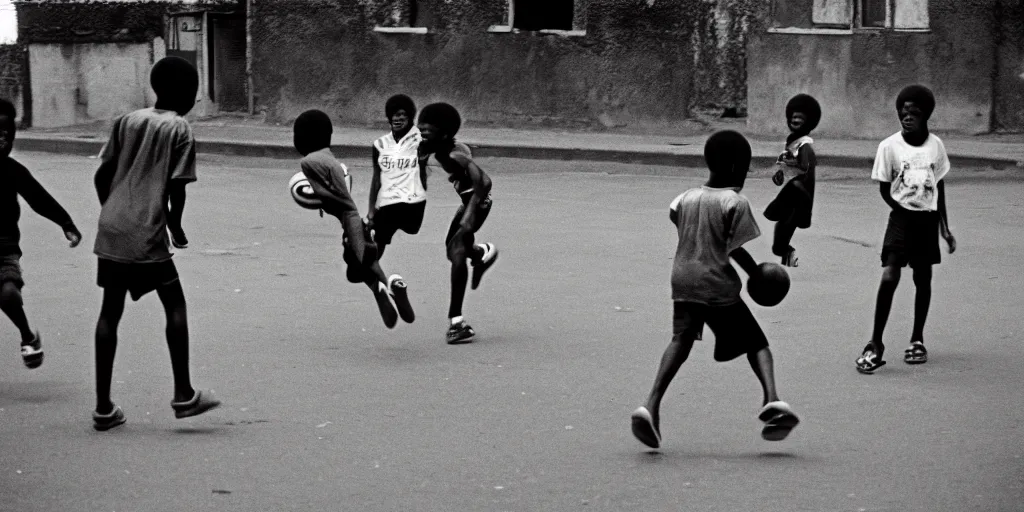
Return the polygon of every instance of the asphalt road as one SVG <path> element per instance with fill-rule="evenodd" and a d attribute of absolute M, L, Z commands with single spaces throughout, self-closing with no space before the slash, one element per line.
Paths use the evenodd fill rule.
<path fill-rule="evenodd" d="M 663 410 L 664 449 L 651 454 L 630 436 L 629 414 L 645 397 L 672 327 L 668 280 L 676 240 L 666 209 L 677 193 L 701 183 L 700 171 L 591 163 L 484 160 L 494 180 L 495 208 L 478 238 L 497 243 L 502 256 L 477 291 L 469 291 L 464 315 L 478 332 L 476 343 L 455 347 L 444 344 L 449 281 L 442 239 L 458 200 L 442 176 L 431 177 L 427 217 L 419 236 L 399 234 L 383 259 L 384 269 L 406 277 L 418 319 L 386 330 L 365 287 L 345 281 L 338 222 L 295 207 L 285 185 L 298 166 L 291 161 L 201 157 L 200 181 L 189 189 L 185 226 L 193 246 L 175 256 L 189 302 L 193 381 L 226 401 L 223 408 L 191 420 L 174 420 L 169 404 L 172 392 L 161 305 L 154 294 L 129 305 L 121 327 L 113 397 L 129 416 L 126 426 L 103 434 L 92 431 L 93 384 L 92 335 L 100 298 L 91 248 L 99 209 L 90 184 L 96 159 L 26 153 L 17 155 L 67 208 L 85 233 L 83 247 L 68 249 L 58 228 L 27 209 L 22 215 L 26 305 L 31 323 L 45 334 L 46 364 L 33 372 L 22 367 L 12 324 L 0 325 L 0 489 L 0 511 L 179 511 L 183 510 L 664 511 L 1024 511 L 1024 399 L 1019 391 L 1024 362 L 1021 334 L 1022 273 L 1016 265 L 1024 248 L 1019 219 L 1024 215 L 1020 181 L 950 178 L 948 202 L 960 249 L 937 266 L 926 337 L 932 360 L 912 368 L 900 360 L 911 330 L 913 287 L 908 272 L 897 294 L 887 339 L 889 364 L 872 377 L 856 374 L 853 363 L 870 332 L 886 209 L 869 180 L 819 181 L 814 226 L 795 235 L 800 257 L 790 296 L 776 308 L 752 307 L 772 343 L 780 392 L 804 420 L 787 441 L 769 444 L 759 438 L 760 388 L 744 360 L 715 364 L 710 342 L 699 343 L 667 395 Z M 744 191 L 757 209 L 763 236 L 747 246 L 757 259 L 769 258 L 771 225 L 759 214 L 777 189 L 764 178 L 751 180 Z M 361 209 L 369 180 L 367 167 L 350 162 Z"/>

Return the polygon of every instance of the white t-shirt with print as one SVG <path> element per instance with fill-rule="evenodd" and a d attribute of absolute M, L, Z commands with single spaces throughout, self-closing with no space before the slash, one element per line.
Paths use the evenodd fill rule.
<path fill-rule="evenodd" d="M 876 155 L 871 177 L 875 181 L 891 183 L 890 193 L 893 199 L 906 209 L 916 211 L 936 211 L 938 207 L 937 183 L 943 179 L 951 168 L 943 142 L 935 134 L 930 134 L 922 146 L 912 146 L 905 141 L 901 133 L 897 132 L 880 143 Z"/>

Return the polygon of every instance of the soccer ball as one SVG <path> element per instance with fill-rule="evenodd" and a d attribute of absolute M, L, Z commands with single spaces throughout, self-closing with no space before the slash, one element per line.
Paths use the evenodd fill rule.
<path fill-rule="evenodd" d="M 307 209 L 316 210 L 322 208 L 322 203 L 315 193 L 313 188 L 304 174 L 301 170 L 290 178 L 289 185 L 289 190 L 294 201 L 300 206 Z"/>
<path fill-rule="evenodd" d="M 777 305 L 785 298 L 790 288 L 791 283 L 788 274 L 782 265 L 775 263 L 765 262 L 758 265 L 758 272 L 750 276 L 747 283 L 747 291 L 753 301 L 761 306 L 770 307 Z"/>

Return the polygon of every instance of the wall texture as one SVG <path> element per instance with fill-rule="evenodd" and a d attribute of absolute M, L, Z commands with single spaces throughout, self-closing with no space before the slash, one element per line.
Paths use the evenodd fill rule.
<path fill-rule="evenodd" d="M 154 1 L 150 0 L 15 0 L 18 25 L 18 41 L 22 43 L 138 43 L 152 41 L 155 37 L 164 37 L 164 16 L 171 12 L 217 7 L 222 6 L 229 10 L 238 7 L 238 0 Z"/>
<path fill-rule="evenodd" d="M 817 132 L 827 135 L 877 138 L 886 136 L 898 130 L 894 99 L 902 86 L 921 82 L 934 90 L 938 104 L 930 125 L 934 130 L 968 134 L 987 133 L 992 127 L 994 77 L 996 49 L 994 7 L 998 0 L 930 0 L 930 33 L 856 31 L 851 35 L 787 34 L 759 32 L 750 36 L 747 55 L 749 117 L 747 126 L 754 132 L 782 134 L 787 132 L 784 120 L 784 105 L 792 95 L 801 92 L 812 94 L 821 102 L 824 114 Z M 786 16 L 796 19 L 799 13 L 787 11 Z"/>
<path fill-rule="evenodd" d="M 288 122 L 307 108 L 321 108 L 340 121 L 364 123 L 381 121 L 385 98 L 399 91 L 413 96 L 420 105 L 441 99 L 457 105 L 469 121 L 485 124 L 585 127 L 607 126 L 670 127 L 701 109 L 745 109 L 744 65 L 745 33 L 763 3 L 756 0 L 582 0 L 576 17 L 585 37 L 566 37 L 535 32 L 488 33 L 488 26 L 507 24 L 506 0 L 420 0 L 421 10 L 430 12 L 430 34 L 385 34 L 373 32 L 374 25 L 394 25 L 387 18 L 396 11 L 394 0 L 259 0 L 254 3 L 252 32 L 256 102 L 272 121 Z"/>
<path fill-rule="evenodd" d="M 998 130 L 1024 132 L 1024 0 L 998 0 L 995 17 L 999 24 L 996 34 L 997 53 L 996 58 L 996 79 L 994 97 L 993 127 Z"/>
<path fill-rule="evenodd" d="M 25 109 L 23 104 L 26 81 L 26 59 L 25 46 L 18 44 L 0 45 L 0 97 L 11 101 L 17 109 L 18 113 L 17 122 L 24 120 Z"/>

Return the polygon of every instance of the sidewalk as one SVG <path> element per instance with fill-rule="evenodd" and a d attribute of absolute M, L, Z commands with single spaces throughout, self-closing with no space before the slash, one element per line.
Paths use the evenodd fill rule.
<path fill-rule="evenodd" d="M 675 135 L 645 135 L 621 133 L 491 128 L 480 128 L 469 126 L 460 131 L 459 140 L 472 146 L 475 156 L 555 160 L 597 161 L 690 167 L 703 167 L 703 144 L 711 130 Z M 257 123 L 248 119 L 215 118 L 193 122 L 199 153 L 294 159 L 297 155 L 292 145 L 291 127 Z M 943 137 L 952 165 L 961 168 L 1017 169 L 1024 175 L 1024 134 Z M 97 124 L 57 129 L 30 129 L 19 132 L 15 145 L 16 150 L 91 155 L 97 154 L 108 136 L 106 125 Z M 871 166 L 879 141 L 815 138 L 815 149 L 821 166 L 864 168 Z M 336 126 L 332 142 L 335 155 L 342 160 L 369 159 L 371 142 L 386 132 L 388 127 L 375 128 Z M 770 166 L 781 151 L 782 140 L 767 140 L 750 135 L 755 166 Z M 744 132 L 742 121 L 727 127 Z"/>

